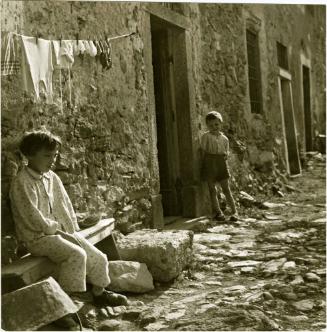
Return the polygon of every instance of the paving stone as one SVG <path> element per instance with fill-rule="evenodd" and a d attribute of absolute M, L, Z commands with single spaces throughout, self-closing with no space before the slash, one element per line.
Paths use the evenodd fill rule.
<path fill-rule="evenodd" d="M 152 276 L 148 270 L 146 264 L 137 262 L 127 261 L 109 261 L 109 274 L 111 282 L 108 289 L 118 292 L 123 292 L 142 293 L 150 291 L 154 289 L 153 280 Z"/>
<path fill-rule="evenodd" d="M 57 282 L 51 277 L 50 277 L 42 281 L 20 289 L 2 296 L 2 325 L 5 330 L 35 330 L 42 326 L 50 323 L 70 313 L 78 312 L 78 308 L 69 297 L 61 288 Z"/>
<path fill-rule="evenodd" d="M 292 316 L 288 315 L 284 315 L 283 318 L 290 322 L 295 323 L 308 321 L 309 320 L 308 316 L 304 315 Z"/>
<path fill-rule="evenodd" d="M 266 262 L 261 265 L 261 269 L 262 268 L 264 272 L 269 273 L 273 273 L 278 271 L 284 264 L 287 260 L 286 258 L 279 258 L 281 259 L 277 259 Z"/>
<path fill-rule="evenodd" d="M 98 328 L 99 331 L 118 331 L 121 324 L 121 322 L 117 320 L 112 319 L 108 319 L 108 320 L 103 321 Z"/>
<path fill-rule="evenodd" d="M 309 311 L 313 309 L 314 305 L 313 301 L 309 300 L 300 300 L 302 301 L 294 302 L 293 301 L 292 306 L 296 309 L 300 311 Z"/>
<path fill-rule="evenodd" d="M 116 314 L 121 315 L 125 313 L 127 309 L 127 307 L 125 306 L 115 306 L 117 307 L 113 307 L 113 312 Z"/>
<path fill-rule="evenodd" d="M 265 299 L 269 300 L 273 300 L 274 298 L 270 292 L 263 292 L 263 295 Z"/>
<path fill-rule="evenodd" d="M 216 311 L 218 308 L 219 307 L 215 304 L 203 304 L 205 305 L 201 305 L 201 307 L 195 311 L 195 315 L 197 315 L 205 313 L 211 311 Z"/>
<path fill-rule="evenodd" d="M 308 273 L 306 273 L 304 277 L 305 277 L 306 280 L 311 281 L 317 282 L 321 281 L 321 279 L 317 274 L 310 272 Z"/>
<path fill-rule="evenodd" d="M 268 259 L 275 259 L 283 257 L 287 254 L 286 253 L 285 251 L 271 251 L 273 252 L 269 252 L 265 254 L 265 258 Z"/>
<path fill-rule="evenodd" d="M 139 318 L 139 322 L 141 326 L 145 326 L 151 323 L 154 323 L 162 314 L 164 310 L 164 308 L 160 307 L 154 307 L 143 311 L 140 316 Z"/>
<path fill-rule="evenodd" d="M 292 281 L 289 283 L 292 285 L 299 285 L 304 283 L 304 280 L 302 276 L 300 275 L 296 275 Z"/>
<path fill-rule="evenodd" d="M 268 209 L 272 208 L 270 209 L 281 207 L 285 207 L 286 205 L 282 203 L 276 203 L 268 202 L 264 202 L 263 205 L 266 208 L 270 208 Z"/>
<path fill-rule="evenodd" d="M 245 266 L 247 267 L 242 267 L 241 269 L 241 273 L 246 273 L 244 274 L 249 273 L 253 273 L 255 271 L 256 267 L 252 266 Z"/>
<path fill-rule="evenodd" d="M 255 310 L 252 315 L 261 321 L 259 326 L 257 326 L 257 329 L 265 331 L 270 330 L 274 331 L 279 330 L 279 325 L 273 320 L 266 315 L 261 311 L 257 310 Z"/>
<path fill-rule="evenodd" d="M 163 322 L 154 322 L 156 323 L 151 323 L 144 327 L 143 329 L 147 331 L 161 331 L 168 330 L 168 327 L 170 327 Z"/>
<path fill-rule="evenodd" d="M 167 313 L 169 314 L 165 315 L 165 319 L 169 321 L 172 320 L 176 320 L 184 316 L 186 312 L 186 310 L 185 309 L 181 309 L 175 312 Z"/>
<path fill-rule="evenodd" d="M 295 293 L 291 292 L 284 292 L 286 293 L 281 293 L 279 294 L 282 299 L 286 300 L 290 300 L 294 301 L 298 299 L 297 295 Z"/>
<path fill-rule="evenodd" d="M 294 270 L 296 267 L 296 263 L 293 261 L 288 261 L 284 263 L 282 267 L 283 270 Z"/>
<path fill-rule="evenodd" d="M 223 293 L 225 294 L 229 294 L 233 295 L 237 294 L 241 294 L 245 292 L 247 288 L 245 286 L 241 285 L 236 285 L 234 286 L 228 287 L 223 289 Z"/>
<path fill-rule="evenodd" d="M 316 328 L 325 329 L 326 327 L 326 322 L 317 322 L 312 324 L 312 328 Z"/>
<path fill-rule="evenodd" d="M 190 231 L 165 231 L 159 232 L 155 230 L 148 230 L 137 231 L 126 236 L 118 240 L 117 243 L 122 260 L 142 262 L 146 264 L 153 277 L 154 280 L 161 282 L 167 282 L 177 277 L 192 258 L 192 251 L 193 233 Z"/>
<path fill-rule="evenodd" d="M 107 310 L 105 308 L 101 308 L 100 311 L 101 315 L 104 317 L 108 317 L 109 316 Z"/>
<path fill-rule="evenodd" d="M 218 234 L 206 233 L 202 233 L 200 234 L 195 234 L 194 237 L 194 241 L 197 242 L 204 244 L 210 243 L 214 243 L 218 242 L 227 241 L 231 238 L 231 235 L 227 234 Z M 210 232 L 211 230 L 212 229 L 207 230 Z"/>
<path fill-rule="evenodd" d="M 203 283 L 206 285 L 211 286 L 222 286 L 222 283 L 219 281 L 207 281 Z"/>
<path fill-rule="evenodd" d="M 257 266 L 261 264 L 263 262 L 259 261 L 249 260 L 246 260 L 242 261 L 234 261 L 227 263 L 227 266 L 234 268 L 237 267 L 253 266 Z"/>

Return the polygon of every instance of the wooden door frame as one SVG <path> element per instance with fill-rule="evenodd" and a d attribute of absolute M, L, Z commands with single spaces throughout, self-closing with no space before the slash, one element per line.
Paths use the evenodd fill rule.
<path fill-rule="evenodd" d="M 293 123 L 294 127 L 296 133 L 296 126 L 294 114 L 293 98 L 291 81 L 292 83 L 292 77 L 290 73 L 286 70 L 279 68 L 278 84 L 279 96 L 281 116 L 283 132 L 284 140 L 285 162 L 286 160 L 287 171 L 290 176 L 295 177 L 300 176 L 302 173 L 301 165 L 299 161 L 299 164 L 299 174 L 297 174 L 291 175 L 290 167 L 289 162 L 289 156 L 287 140 L 286 127 L 284 115 L 283 97 L 282 92 L 282 80 L 285 80 L 289 82 L 290 93 L 291 103 L 291 110 L 293 119 Z M 297 136 L 295 133 L 294 141 L 295 140 L 297 154 L 298 160 L 299 160 L 299 156 Z"/>
<path fill-rule="evenodd" d="M 307 152 L 306 145 L 307 147 L 306 135 L 307 135 L 306 131 L 305 110 L 304 100 L 303 79 L 303 66 L 307 67 L 309 70 L 309 83 L 310 89 L 309 93 L 310 97 L 310 107 L 311 127 L 311 135 L 312 143 L 311 141 L 312 146 L 314 145 L 313 124 L 312 100 L 312 93 L 311 66 L 311 60 L 307 58 L 306 58 L 304 54 L 300 54 L 300 73 L 301 87 L 300 91 L 301 99 L 301 104 L 303 112 L 302 113 L 303 115 L 302 124 L 303 122 L 304 134 L 305 149 Z"/>
<path fill-rule="evenodd" d="M 155 106 L 153 80 L 152 57 L 151 26 L 151 15 L 155 16 L 180 30 L 177 40 L 175 41 L 179 48 L 176 52 L 184 57 L 183 58 L 177 57 L 178 64 L 181 68 L 180 72 L 175 70 L 176 94 L 180 96 L 176 105 L 177 110 L 182 109 L 183 115 L 186 115 L 184 121 L 188 124 L 187 133 L 181 137 L 180 144 L 184 145 L 187 140 L 187 151 L 183 151 L 183 157 L 181 161 L 182 185 L 183 217 L 196 217 L 201 215 L 201 206 L 200 187 L 198 181 L 198 160 L 195 152 L 197 147 L 194 121 L 196 106 L 195 100 L 194 83 L 192 73 L 192 50 L 191 37 L 189 31 L 191 25 L 188 18 L 180 14 L 174 12 L 158 4 L 151 3 L 143 5 L 144 15 L 144 24 L 142 27 L 142 32 L 144 36 L 145 56 L 145 64 L 147 68 L 147 83 L 150 133 L 151 137 L 150 142 L 150 163 L 153 185 L 151 192 L 154 198 L 152 202 L 156 202 L 157 209 L 163 217 L 160 191 L 159 168 L 157 157 L 156 145 L 157 137 L 156 129 Z M 184 132 L 178 125 L 178 132 Z M 181 77 L 182 70 L 184 76 Z"/>

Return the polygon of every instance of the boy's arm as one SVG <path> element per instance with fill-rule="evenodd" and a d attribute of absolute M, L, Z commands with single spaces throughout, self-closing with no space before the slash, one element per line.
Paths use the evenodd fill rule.
<path fill-rule="evenodd" d="M 59 223 L 54 220 L 44 217 L 41 211 L 38 209 L 37 202 L 38 201 L 37 194 L 33 187 L 25 183 L 18 181 L 14 181 L 12 185 L 10 195 L 11 207 L 14 211 L 13 210 L 13 214 L 18 216 L 19 220 L 18 222 L 23 222 L 26 226 L 34 231 L 38 232 L 42 232 L 48 235 L 53 235 L 59 227 Z"/>

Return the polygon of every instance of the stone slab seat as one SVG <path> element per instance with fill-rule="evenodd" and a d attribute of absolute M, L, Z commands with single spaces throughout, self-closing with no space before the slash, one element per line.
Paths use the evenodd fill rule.
<path fill-rule="evenodd" d="M 2 293 L 6 293 L 33 283 L 49 275 L 54 272 L 56 265 L 47 258 L 45 257 L 36 257 L 29 254 L 16 261 L 3 267 L 1 271 L 2 283 Z M 81 235 L 95 245 L 107 255 L 109 260 L 119 260 L 120 256 L 117 250 L 114 238 L 112 232 L 114 229 L 114 218 L 110 218 L 106 219 L 102 219 L 95 225 L 86 229 L 79 231 Z"/>

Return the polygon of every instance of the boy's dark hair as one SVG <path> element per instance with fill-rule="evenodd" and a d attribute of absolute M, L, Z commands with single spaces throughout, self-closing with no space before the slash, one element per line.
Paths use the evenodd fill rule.
<path fill-rule="evenodd" d="M 222 117 L 220 113 L 215 111 L 213 111 L 209 112 L 206 116 L 205 121 L 206 119 L 206 122 L 213 120 L 218 119 L 222 122 L 223 122 Z"/>
<path fill-rule="evenodd" d="M 54 135 L 48 131 L 42 130 L 36 130 L 34 131 L 25 133 L 19 144 L 19 148 L 22 154 L 26 156 L 31 156 L 35 154 L 38 150 L 45 149 L 51 151 L 55 150 L 56 148 L 61 146 L 61 141 L 59 137 Z"/>

